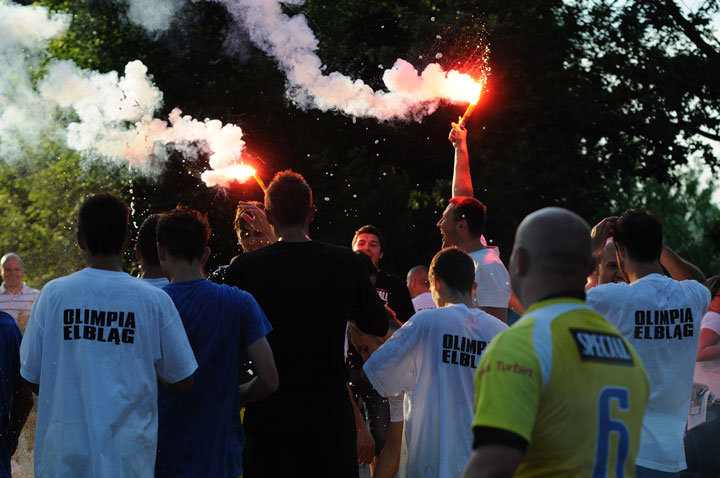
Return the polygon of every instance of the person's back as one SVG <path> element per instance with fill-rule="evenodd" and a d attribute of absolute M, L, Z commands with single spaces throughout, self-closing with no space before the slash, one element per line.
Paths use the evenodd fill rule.
<path fill-rule="evenodd" d="M 44 286 L 35 303 L 21 347 L 21 375 L 39 391 L 37 424 L 34 450 L 35 476 L 85 478 L 126 476 L 153 477 L 157 435 L 157 394 L 159 377 L 170 387 L 182 391 L 192 388 L 192 374 L 197 366 L 177 311 L 168 295 L 161 290 L 122 272 L 122 251 L 127 243 L 128 208 L 124 202 L 109 194 L 91 196 L 82 203 L 78 217 L 78 243 L 89 267 L 68 276 L 51 281 Z"/>
<path fill-rule="evenodd" d="M 582 476 L 607 477 L 635 476 L 635 458 L 639 447 L 642 422 L 650 387 L 642 362 L 630 344 L 600 315 L 585 305 L 584 285 L 592 266 L 590 231 L 586 222 L 575 213 L 561 208 L 545 208 L 528 215 L 518 227 L 510 263 L 510 272 L 513 290 L 526 309 L 522 318 L 492 342 L 483 356 L 476 375 L 476 412 L 472 425 L 474 450 L 463 476 L 574 477 Z"/>
<path fill-rule="evenodd" d="M 254 296 L 267 316 L 273 328 L 268 337 L 275 358 L 280 384 L 276 393 L 247 407 L 244 424 L 247 435 L 244 476 L 283 476 L 296 473 L 298 464 L 305 464 L 314 476 L 358 476 L 354 417 L 346 385 L 347 377 L 343 357 L 346 322 L 354 318 L 361 330 L 382 337 L 388 329 L 385 310 L 360 261 L 350 249 L 314 242 L 308 236 L 309 224 L 313 217 L 312 192 L 301 175 L 288 171 L 277 174 L 266 190 L 265 205 L 278 242 L 235 258 L 227 271 L 226 283 L 248 291 Z"/>
<path fill-rule="evenodd" d="M 407 403 L 403 437 L 407 454 L 401 458 L 400 476 L 432 476 L 455 477 L 461 473 L 470 454 L 472 442 L 465 433 L 458 433 L 472 421 L 474 396 L 473 378 L 482 353 L 493 338 L 508 327 L 498 319 L 478 309 L 469 308 L 463 303 L 435 309 L 421 311 L 416 314 L 370 357 L 364 368 L 369 379 L 382 396 L 392 396 L 404 391 Z"/>
<path fill-rule="evenodd" d="M 196 366 L 194 361 L 182 363 L 182 368 L 162 368 L 162 363 L 180 353 L 192 355 L 190 349 L 180 351 L 168 341 L 175 325 L 182 327 L 172 302 L 166 293 L 125 273 L 87 268 L 76 273 L 47 283 L 36 302 L 25 337 L 32 337 L 41 329 L 42 340 L 27 339 L 23 341 L 23 377 L 33 383 L 39 383 L 41 392 L 39 403 L 34 455 L 36 476 L 152 476 L 156 443 L 158 374 L 173 383 L 191 375 Z"/>
<path fill-rule="evenodd" d="M 634 476 L 638 441 L 648 390 L 647 379 L 640 359 L 619 333 L 598 314 L 584 306 L 583 301 L 570 298 L 559 298 L 538 302 L 528 309 L 522 319 L 506 332 L 497 337 L 488 349 L 478 372 L 477 414 L 472 427 L 495 427 L 512 430 L 525 438 L 529 443 L 515 476 L 523 477 L 538 476 L 575 477 L 583 473 L 588 476 Z"/>
<path fill-rule="evenodd" d="M 238 357 L 245 346 L 266 335 L 269 330 L 269 325 L 257 304 L 248 293 L 228 286 L 220 286 L 203 278 L 189 281 L 176 282 L 164 287 L 178 309 L 198 364 L 198 370 L 194 376 L 193 390 L 186 394 L 177 394 L 161 389 L 159 395 L 159 412 L 158 457 L 156 465 L 156 477 L 198 476 L 204 474 L 211 476 L 239 476 L 242 472 L 242 447 L 244 435 L 240 421 L 240 406 L 238 392 Z"/>
<path fill-rule="evenodd" d="M 662 244 L 661 225 L 651 214 L 641 211 L 629 211 L 617 221 L 615 239 L 621 270 L 631 283 L 611 283 L 597 286 L 588 291 L 588 305 L 603 315 L 634 347 L 646 368 L 650 382 L 650 397 L 643 424 L 642 438 L 637 460 L 638 466 L 664 472 L 679 472 L 686 467 L 683 439 L 689 406 L 701 321 L 710 301 L 710 293 L 706 286 L 695 280 L 676 280 L 662 274 L 659 261 L 662 256 L 668 269 L 677 273 L 683 268 L 691 269 L 689 264 L 669 257 L 677 257 Z M 682 267 L 674 267 L 673 262 L 677 262 Z"/>
<path fill-rule="evenodd" d="M 369 302 L 367 295 L 368 289 L 359 286 L 365 282 L 369 283 L 359 261 L 349 248 L 335 246 L 314 241 L 302 242 L 280 242 L 240 256 L 231 265 L 225 282 L 250 292 L 260 304 L 273 326 L 273 330 L 267 337 L 274 352 L 280 380 L 279 394 L 293 393 L 294 388 L 330 387 L 344 389 L 346 374 L 343 358 L 344 337 L 347 319 L 353 315 L 356 303 L 361 299 Z M 371 297 L 382 313 L 385 321 L 385 313 L 379 300 Z M 368 321 L 361 318 L 360 323 L 364 324 Z M 369 289 L 375 295 L 374 289 Z"/>

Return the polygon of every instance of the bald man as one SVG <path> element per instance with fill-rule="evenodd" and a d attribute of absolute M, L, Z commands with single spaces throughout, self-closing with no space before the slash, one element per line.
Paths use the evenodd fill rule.
<path fill-rule="evenodd" d="M 634 476 L 642 420 L 649 393 L 648 380 L 641 361 L 629 343 L 597 313 L 585 307 L 584 285 L 592 264 L 589 228 L 585 221 L 573 212 L 558 208 L 546 208 L 528 215 L 518 227 L 509 270 L 513 290 L 526 309 L 523 319 L 494 339 L 483 356 L 476 375 L 476 410 L 473 422 L 474 449 L 465 471 L 464 477 L 515 476 Z"/>
<path fill-rule="evenodd" d="M 433 309 L 437 307 L 433 300 L 429 285 L 428 272 L 428 268 L 423 265 L 418 265 L 409 270 L 406 281 L 409 292 L 412 299 L 413 306 L 416 313 L 422 310 L 429 309 Z"/>
<path fill-rule="evenodd" d="M 2 284 L 0 287 L 0 310 L 4 311 L 11 315 L 17 322 L 21 329 L 24 330 L 26 326 L 32 306 L 39 293 L 39 291 L 28 286 L 23 282 L 24 272 L 24 265 L 20 256 L 15 253 L 7 253 L 0 260 L 0 270 L 2 278 Z"/>

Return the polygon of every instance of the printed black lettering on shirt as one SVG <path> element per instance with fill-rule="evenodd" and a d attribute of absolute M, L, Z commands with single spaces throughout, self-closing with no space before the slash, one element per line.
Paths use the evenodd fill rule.
<path fill-rule="evenodd" d="M 632 356 L 624 340 L 617 334 L 588 330 L 580 329 L 569 329 L 570 332 L 577 346 L 581 361 L 590 361 L 616 364 L 631 365 L 634 363 Z"/>
<path fill-rule="evenodd" d="M 76 340 L 86 340 L 116 344 L 133 344 L 135 333 L 135 316 L 133 312 L 100 311 L 88 309 L 65 309 L 63 313 L 63 340 L 67 341 Z"/>
<path fill-rule="evenodd" d="M 478 340 L 451 334 L 444 334 L 442 342 L 442 362 L 454 365 L 476 368 L 480 361 L 480 357 L 487 345 L 487 341 Z"/>
<path fill-rule="evenodd" d="M 678 308 L 680 309 L 658 310 L 638 310 L 634 312 L 635 322 L 633 333 L 633 339 L 654 340 L 680 340 L 694 335 L 694 328 L 692 312 L 690 308 Z"/>

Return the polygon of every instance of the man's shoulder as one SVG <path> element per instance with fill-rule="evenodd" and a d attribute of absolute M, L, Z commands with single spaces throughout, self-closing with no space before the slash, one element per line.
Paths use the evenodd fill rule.
<path fill-rule="evenodd" d="M 39 292 L 39 290 L 33 288 L 28 286 L 24 283 L 21 292 L 24 295 L 37 295 Z"/>
<path fill-rule="evenodd" d="M 0 311 L 0 329 L 4 333 L 9 330 L 15 331 L 16 329 L 19 335 L 20 331 L 16 321 L 11 315 L 4 311 Z"/>

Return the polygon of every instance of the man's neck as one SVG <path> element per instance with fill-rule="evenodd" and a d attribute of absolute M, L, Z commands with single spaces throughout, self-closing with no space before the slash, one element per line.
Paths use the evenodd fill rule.
<path fill-rule="evenodd" d="M 480 238 L 469 237 L 465 240 L 461 241 L 458 247 L 468 253 L 469 253 L 481 250 L 486 249 L 486 247 L 482 242 Z"/>
<path fill-rule="evenodd" d="M 194 280 L 203 279 L 202 270 L 202 262 L 200 259 L 196 259 L 191 262 L 181 259 L 172 259 L 164 263 L 165 268 L 167 272 L 169 280 L 174 283 Z"/>
<path fill-rule="evenodd" d="M 625 272 L 630 283 L 633 283 L 651 274 L 663 274 L 662 268 L 659 262 L 655 261 L 647 263 L 626 260 L 625 267 Z"/>
<path fill-rule="evenodd" d="M 454 294 L 447 296 L 440 295 L 438 307 L 447 307 L 455 305 L 462 304 L 470 308 L 474 308 L 475 306 L 473 303 L 472 296 L 469 294 Z"/>
<path fill-rule="evenodd" d="M 123 272 L 122 263 L 122 255 L 96 255 L 86 254 L 86 263 L 88 267 L 96 269 Z"/>
<path fill-rule="evenodd" d="M 274 231 L 279 241 L 286 242 L 307 242 L 311 240 L 309 236 L 307 230 L 307 226 L 301 226 L 275 227 Z"/>
<path fill-rule="evenodd" d="M 161 268 L 162 267 L 156 266 L 150 266 L 146 267 L 141 262 L 141 273 L 139 277 L 142 279 L 155 279 L 162 278 L 166 277 L 164 273 Z"/>
<path fill-rule="evenodd" d="M 6 291 L 12 294 L 16 294 L 20 292 L 22 290 L 23 284 L 22 282 L 19 286 L 14 287 L 10 287 L 5 283 L 3 283 L 3 285 Z"/>

